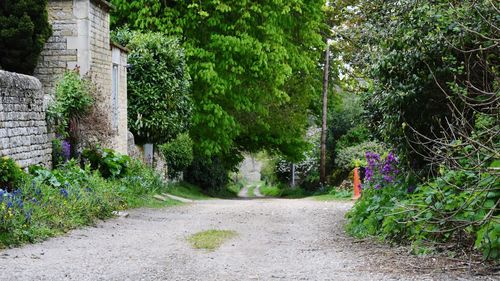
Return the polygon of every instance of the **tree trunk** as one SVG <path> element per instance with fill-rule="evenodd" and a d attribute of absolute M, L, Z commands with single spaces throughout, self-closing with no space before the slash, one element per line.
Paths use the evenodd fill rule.
<path fill-rule="evenodd" d="M 321 142 L 320 168 L 320 184 L 324 185 L 326 182 L 326 145 L 327 123 L 327 107 L 328 91 L 329 69 L 329 65 L 330 49 L 327 41 L 327 45 L 325 55 L 325 60 L 323 80 L 323 100 L 322 119 Z"/>

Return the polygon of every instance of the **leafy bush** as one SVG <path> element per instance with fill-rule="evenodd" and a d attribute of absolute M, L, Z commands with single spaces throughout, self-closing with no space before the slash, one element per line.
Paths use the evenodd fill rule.
<path fill-rule="evenodd" d="M 0 189 L 5 189 L 3 190 L 11 191 L 22 181 L 24 177 L 24 173 L 21 169 L 16 163 L 13 159 L 6 157 L 0 157 Z"/>
<path fill-rule="evenodd" d="M 278 186 L 274 185 L 262 184 L 259 189 L 261 193 L 262 194 L 266 196 L 275 197 L 280 197 L 282 192 L 280 188 Z"/>
<path fill-rule="evenodd" d="M 381 154 L 388 150 L 387 149 L 384 144 L 374 141 L 367 141 L 354 146 L 347 147 L 339 151 L 337 155 L 336 161 L 336 165 L 341 168 L 345 171 L 349 171 L 356 167 L 362 166 L 366 166 L 365 155 L 366 151 L 377 152 L 375 153 Z"/>
<path fill-rule="evenodd" d="M 93 170 L 98 170 L 104 178 L 116 178 L 123 177 L 127 172 L 128 166 L 129 168 L 130 158 L 126 155 L 122 155 L 116 152 L 111 149 L 107 149 L 97 146 L 97 147 L 86 149 L 82 152 L 81 159 L 84 164 L 88 163 Z"/>
<path fill-rule="evenodd" d="M 53 167 L 56 167 L 66 162 L 70 159 L 71 155 L 71 146 L 69 142 L 65 140 L 62 140 L 58 138 L 52 140 L 52 163 Z"/>
<path fill-rule="evenodd" d="M 85 79 L 81 79 L 79 75 L 76 71 L 66 71 L 56 87 L 55 102 L 50 105 L 47 112 L 47 117 L 49 122 L 54 128 L 56 133 L 64 137 L 72 134 L 71 130 L 76 128 L 70 128 L 70 122 L 74 121 L 82 117 L 90 108 L 93 103 L 93 99 L 90 93 L 91 89 L 90 81 Z"/>
<path fill-rule="evenodd" d="M 347 231 L 357 237 L 363 237 L 375 235 L 403 244 L 412 244 L 417 252 L 429 247 L 438 247 L 442 243 L 451 244 L 457 247 L 465 245 L 482 251 L 485 257 L 495 259 L 499 257 L 500 250 L 498 220 L 499 212 L 497 207 L 500 201 L 499 182 L 495 174 L 485 172 L 442 170 L 442 175 L 426 183 L 416 185 L 408 175 L 404 180 L 396 167 L 397 161 L 389 154 L 383 162 L 379 156 L 373 153 L 367 153 L 367 159 L 368 165 L 366 173 L 367 184 L 363 185 L 362 197 L 356 203 L 352 210 L 347 214 L 348 220 Z"/>
<path fill-rule="evenodd" d="M 177 135 L 177 138 L 167 143 L 160 146 L 160 150 L 164 156 L 167 162 L 168 170 L 168 174 L 170 178 L 177 178 L 181 172 L 182 172 L 190 165 L 194 158 L 193 153 L 193 142 L 187 133 Z"/>
<path fill-rule="evenodd" d="M 88 164 L 83 170 L 74 159 L 59 166 L 52 171 L 36 166 L 30 167 L 30 173 L 17 182 L 12 192 L 0 189 L 0 248 L 11 245 L 17 245 L 24 242 L 32 242 L 52 236 L 79 226 L 91 224 L 97 219 L 102 219 L 112 216 L 112 211 L 125 208 L 142 206 L 149 203 L 150 194 L 166 190 L 166 186 L 162 181 L 159 175 L 150 168 L 137 161 L 132 161 L 125 174 L 120 178 L 103 179 L 99 172 L 92 170 Z"/>
<path fill-rule="evenodd" d="M 146 141 L 156 143 L 165 143 L 176 137 L 180 133 L 185 132 L 188 128 L 193 106 L 189 90 L 190 86 L 190 77 L 188 73 L 183 50 L 180 46 L 178 40 L 160 33 L 147 33 L 131 32 L 127 30 L 118 30 L 114 35 L 115 40 L 130 49 L 128 61 L 132 66 L 128 73 L 128 100 L 129 128 L 140 141 Z"/>
<path fill-rule="evenodd" d="M 2 219 L 0 225 L 0 245 L 16 245 L 23 242 L 31 242 L 54 235 L 62 231 L 66 231 L 75 227 L 92 223 L 96 219 L 103 219 L 111 216 L 113 210 L 121 207 L 120 200 L 112 184 L 89 170 L 82 170 L 73 160 L 51 172 L 42 168 L 33 169 L 34 174 L 17 186 L 15 191 L 8 193 L 0 190 L 0 215 Z"/>
<path fill-rule="evenodd" d="M 184 176 L 184 180 L 190 183 L 200 187 L 206 192 L 213 194 L 218 193 L 224 190 L 227 183 L 229 179 L 228 176 L 228 171 L 225 167 L 221 160 L 218 158 L 207 159 L 203 157 L 196 156 L 190 166 L 188 167 Z"/>
<path fill-rule="evenodd" d="M 348 130 L 346 133 L 339 137 L 338 141 L 335 145 L 335 151 L 339 151 L 345 148 L 354 146 L 360 144 L 369 140 L 371 135 L 369 130 L 365 125 L 361 124 L 358 125 Z"/>
<path fill-rule="evenodd" d="M 276 175 L 276 169 L 277 165 L 276 161 L 278 160 L 274 159 L 267 159 L 263 161 L 263 165 L 262 165 L 260 173 L 261 175 L 261 180 L 265 182 L 268 185 L 273 185 L 278 183 L 278 179 Z"/>
<path fill-rule="evenodd" d="M 36 67 L 39 56 L 44 47 L 46 40 L 51 36 L 52 32 L 51 27 L 48 21 L 47 7 L 47 0 L 2 0 L 0 4 L 0 66 L 5 70 L 31 75 Z"/>

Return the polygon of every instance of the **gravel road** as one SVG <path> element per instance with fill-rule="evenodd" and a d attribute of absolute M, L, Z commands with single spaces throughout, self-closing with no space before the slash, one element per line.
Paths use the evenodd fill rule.
<path fill-rule="evenodd" d="M 6 250 L 0 252 L 0 280 L 151 280 L 340 280 L 497 280 L 491 276 L 476 277 L 444 268 L 453 266 L 439 258 L 410 256 L 405 249 L 395 248 L 369 241 L 356 241 L 343 233 L 344 214 L 351 206 L 351 202 L 321 202 L 308 199 L 293 200 L 275 199 L 254 199 L 250 200 L 207 200 L 181 206 L 162 209 L 131 209 L 129 217 L 112 219 L 95 226 L 73 231 L 65 236 L 51 239 L 42 243 Z M 235 230 L 240 236 L 227 242 L 218 250 L 211 252 L 193 249 L 185 240 L 188 235 L 208 229 Z"/>

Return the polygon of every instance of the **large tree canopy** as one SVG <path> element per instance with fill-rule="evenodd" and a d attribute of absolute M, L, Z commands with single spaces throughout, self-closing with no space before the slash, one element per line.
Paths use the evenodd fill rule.
<path fill-rule="evenodd" d="M 126 25 L 133 29 L 152 30 L 181 36 L 193 82 L 193 95 L 195 106 L 191 132 L 197 152 L 207 156 L 216 155 L 234 155 L 236 151 L 253 151 L 265 149 L 282 153 L 292 158 L 299 158 L 305 143 L 303 139 L 308 120 L 308 109 L 315 94 L 319 95 L 321 90 L 319 62 L 323 48 L 323 41 L 320 33 L 323 26 L 323 11 L 324 1 L 313 0 L 269 1 L 235 0 L 225 1 L 214 0 L 197 2 L 193 1 L 113 0 L 116 9 L 111 21 L 114 27 Z"/>
<path fill-rule="evenodd" d="M 350 13 L 345 24 L 350 27 L 343 33 L 355 47 L 349 63 L 358 66 L 362 74 L 371 79 L 373 87 L 366 91 L 366 106 L 370 125 L 381 139 L 395 146 L 414 165 L 423 166 L 442 149 L 434 149 L 429 140 L 441 139 L 450 131 L 449 126 L 457 113 L 473 125 L 473 111 L 492 114 L 491 105 L 498 98 L 492 98 L 498 95 L 498 81 L 494 80 L 498 73 L 498 28 L 499 18 L 491 1 L 411 1 L 358 0 L 346 11 Z M 466 110 L 467 104 L 473 102 L 478 104 L 474 110 Z"/>

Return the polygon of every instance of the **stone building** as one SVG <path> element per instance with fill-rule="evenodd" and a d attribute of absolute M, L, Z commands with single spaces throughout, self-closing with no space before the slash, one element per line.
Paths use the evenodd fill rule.
<path fill-rule="evenodd" d="M 110 42 L 110 17 L 109 12 L 112 7 L 110 3 L 104 0 L 48 0 L 48 6 L 49 20 L 52 24 L 53 34 L 46 44 L 34 74 L 41 82 L 45 93 L 49 95 L 53 94 L 58 80 L 66 70 L 79 69 L 80 75 L 89 77 L 96 86 L 96 104 L 94 112 L 102 112 L 83 125 L 84 129 L 82 133 L 84 137 L 91 135 L 97 130 L 103 130 L 95 122 L 104 123 L 107 130 L 103 134 L 105 139 L 99 138 L 95 140 L 105 146 L 126 154 L 128 133 L 127 122 L 127 50 Z"/>

